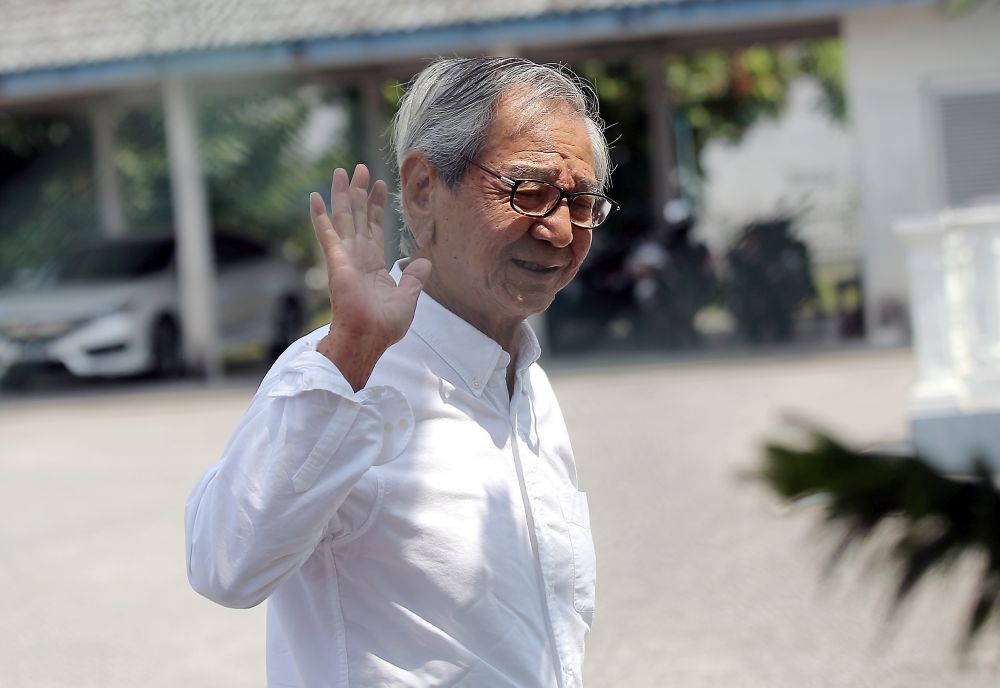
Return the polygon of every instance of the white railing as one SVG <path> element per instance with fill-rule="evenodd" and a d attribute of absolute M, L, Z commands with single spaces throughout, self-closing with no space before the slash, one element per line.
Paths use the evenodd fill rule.
<path fill-rule="evenodd" d="M 897 221 L 894 229 L 906 248 L 914 347 L 918 377 L 913 389 L 910 410 L 911 429 L 915 448 L 949 469 L 964 470 L 975 456 L 981 457 L 1000 470 L 1000 205 L 947 210 L 930 217 Z"/>

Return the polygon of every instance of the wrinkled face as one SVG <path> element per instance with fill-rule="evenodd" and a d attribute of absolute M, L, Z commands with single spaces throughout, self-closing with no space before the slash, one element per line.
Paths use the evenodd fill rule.
<path fill-rule="evenodd" d="M 592 231 L 572 226 L 565 198 L 548 218 L 529 218 L 510 208 L 510 185 L 472 165 L 453 191 L 435 194 L 433 207 L 434 239 L 424 252 L 434 264 L 431 293 L 444 305 L 484 331 L 507 328 L 548 307 L 557 292 L 575 276 L 590 247 Z M 502 102 L 488 132 L 487 144 L 475 161 L 507 177 L 538 179 L 551 182 L 568 192 L 600 190 L 594 171 L 593 153 L 584 120 L 566 107 L 557 107 L 528 127 L 516 127 L 517 99 L 507 99 Z"/>

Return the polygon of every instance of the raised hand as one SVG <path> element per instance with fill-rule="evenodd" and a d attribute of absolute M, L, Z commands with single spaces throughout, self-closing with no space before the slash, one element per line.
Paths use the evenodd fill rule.
<path fill-rule="evenodd" d="M 313 227 L 325 257 L 331 305 L 331 329 L 317 349 L 333 361 L 356 390 L 364 386 L 375 364 L 387 348 L 404 336 L 412 321 L 418 295 L 430 273 L 431 265 L 426 259 L 415 259 L 406 268 L 398 286 L 384 265 L 383 235 L 387 188 L 383 180 L 376 181 L 369 194 L 370 171 L 359 163 L 351 180 L 345 169 L 337 168 L 333 174 L 330 215 L 321 196 L 314 192 L 310 197 L 310 211 Z"/>

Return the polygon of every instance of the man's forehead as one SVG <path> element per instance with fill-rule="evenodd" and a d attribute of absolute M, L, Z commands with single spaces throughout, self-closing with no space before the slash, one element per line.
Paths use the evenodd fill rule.
<path fill-rule="evenodd" d="M 565 174 L 569 162 L 569 172 L 573 177 L 578 187 L 599 187 L 593 167 L 593 143 L 584 117 L 568 103 L 557 100 L 525 101 L 520 93 L 514 90 L 502 98 L 488 130 L 484 151 L 492 152 L 493 162 L 505 175 L 520 178 L 530 178 L 553 182 Z"/>

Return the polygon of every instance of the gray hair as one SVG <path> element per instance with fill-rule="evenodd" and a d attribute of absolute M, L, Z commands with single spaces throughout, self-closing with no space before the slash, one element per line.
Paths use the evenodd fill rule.
<path fill-rule="evenodd" d="M 487 130 L 497 110 L 501 96 L 517 88 L 522 121 L 517 126 L 530 125 L 530 119 L 550 113 L 554 105 L 568 106 L 582 118 L 589 133 L 597 178 L 603 189 L 608 185 L 610 156 L 603 123 L 598 112 L 596 93 L 588 83 L 561 65 L 537 64 L 523 58 L 509 57 L 441 58 L 429 65 L 411 82 L 402 99 L 392 127 L 391 141 L 398 171 L 407 153 L 417 150 L 423 153 L 449 189 L 454 189 L 464 176 L 469 166 L 468 160 L 476 158 L 486 143 Z M 417 247 L 414 237 L 403 216 L 400 240 L 400 253 L 406 257 Z"/>

